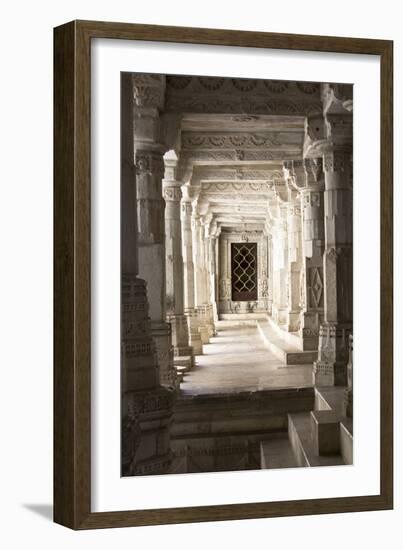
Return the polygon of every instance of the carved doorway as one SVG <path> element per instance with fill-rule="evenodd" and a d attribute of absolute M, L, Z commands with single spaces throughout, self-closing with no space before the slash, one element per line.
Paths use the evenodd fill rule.
<path fill-rule="evenodd" d="M 232 301 L 256 301 L 258 297 L 257 270 L 257 243 L 231 243 L 231 279 Z"/>

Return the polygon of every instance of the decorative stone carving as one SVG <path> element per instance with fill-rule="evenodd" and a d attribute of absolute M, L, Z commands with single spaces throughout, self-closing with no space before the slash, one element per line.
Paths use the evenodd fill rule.
<path fill-rule="evenodd" d="M 179 357 L 185 356 L 189 358 L 188 367 L 193 366 L 193 352 L 189 344 L 188 326 L 184 314 L 184 281 L 182 247 L 181 208 L 180 202 L 182 197 L 181 182 L 175 180 L 177 159 L 170 157 L 165 159 L 165 177 L 163 181 L 163 195 L 166 203 L 165 216 L 166 273 L 166 292 L 167 320 L 171 326 L 171 334 L 174 356 Z"/>
<path fill-rule="evenodd" d="M 142 74 L 138 73 L 132 75 L 133 92 L 135 103 L 138 107 L 145 107 L 162 108 L 164 104 L 165 82 L 165 78 L 163 75 L 151 74 Z"/>
<path fill-rule="evenodd" d="M 235 134 L 221 133 L 190 133 L 184 132 L 182 135 L 182 148 L 186 149 L 201 148 L 205 149 L 216 148 L 224 149 L 241 148 L 266 148 L 281 147 L 284 143 L 284 139 L 279 139 L 279 133 L 261 133 L 257 134 L 249 133 L 239 133 Z"/>
<path fill-rule="evenodd" d="M 121 213 L 122 245 L 121 311 L 121 360 L 122 382 L 122 440 L 121 471 L 122 475 L 132 475 L 144 470 L 160 474 L 167 472 L 172 461 L 169 447 L 174 397 L 173 392 L 159 385 L 159 368 L 156 343 L 152 335 L 146 281 L 138 276 L 138 246 L 136 196 L 137 188 L 135 184 L 136 176 L 135 159 L 133 158 L 134 144 L 133 117 L 122 117 L 121 131 L 122 135 L 121 176 L 122 209 Z M 129 75 L 123 75 L 122 80 L 122 112 L 133 113 L 133 82 Z M 139 153 L 139 173 L 143 170 L 144 166 Z M 150 435 L 150 424 L 153 424 L 154 429 Z"/>

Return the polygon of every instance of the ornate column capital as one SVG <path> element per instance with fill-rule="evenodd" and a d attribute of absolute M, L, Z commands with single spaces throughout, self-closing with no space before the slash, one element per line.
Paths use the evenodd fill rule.
<path fill-rule="evenodd" d="M 303 158 L 315 158 L 320 157 L 328 146 L 328 140 L 326 130 L 325 122 L 323 114 L 317 114 L 306 117 L 304 132 L 305 130 L 303 149 Z"/>
<path fill-rule="evenodd" d="M 305 189 L 309 190 L 322 191 L 324 190 L 324 181 L 323 162 L 322 158 L 309 158 L 303 160 L 303 166 L 305 177 Z"/>
<path fill-rule="evenodd" d="M 189 182 L 182 185 L 181 186 L 182 196 L 182 200 L 183 202 L 192 203 L 198 198 L 200 192 L 199 188 L 192 186 Z"/>
<path fill-rule="evenodd" d="M 336 113 L 348 111 L 348 112 L 352 112 L 353 108 L 353 87 L 351 84 L 323 83 L 321 90 L 321 95 L 324 113 L 326 114 L 331 112 Z"/>
<path fill-rule="evenodd" d="M 142 148 L 138 148 L 135 152 L 135 160 L 136 176 L 159 176 L 162 178 L 164 174 L 164 166 L 163 153 L 159 151 L 152 148 L 148 149 Z"/>
<path fill-rule="evenodd" d="M 175 155 L 164 156 L 165 171 L 164 178 L 162 181 L 163 185 L 163 196 L 166 202 L 174 202 L 179 203 L 182 198 L 182 192 L 181 190 L 182 182 L 177 180 L 177 170 L 178 160 Z"/>
<path fill-rule="evenodd" d="M 133 95 L 136 107 L 142 107 L 158 109 L 162 109 L 164 105 L 165 93 L 165 76 L 163 75 L 140 73 L 132 75 Z"/>
<path fill-rule="evenodd" d="M 331 149 L 352 149 L 353 129 L 353 118 L 351 113 L 345 112 L 336 114 L 326 113 L 325 120 L 326 133 L 329 143 L 329 147 L 325 148 L 324 153 Z"/>

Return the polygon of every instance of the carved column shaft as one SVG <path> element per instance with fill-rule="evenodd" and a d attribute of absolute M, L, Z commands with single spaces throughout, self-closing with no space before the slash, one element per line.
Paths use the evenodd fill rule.
<path fill-rule="evenodd" d="M 192 222 L 192 233 L 193 255 L 194 273 L 195 305 L 198 315 L 199 330 L 201 338 L 202 344 L 207 344 L 209 341 L 209 333 L 206 316 L 205 305 L 205 282 L 204 259 L 204 249 L 203 228 L 201 224 L 201 218 L 197 210 L 197 203 L 193 203 Z"/>
<path fill-rule="evenodd" d="M 353 295 L 352 214 L 353 201 L 352 196 L 352 165 L 351 150 L 346 149 L 338 150 L 334 149 L 325 153 L 324 157 L 325 173 L 325 251 L 323 259 L 325 282 L 325 318 L 320 330 L 319 355 L 314 368 L 314 377 L 316 385 L 347 385 L 348 342 L 352 329 L 353 305 Z"/>
<path fill-rule="evenodd" d="M 288 222 L 288 258 L 289 280 L 288 319 L 287 327 L 289 331 L 296 332 L 300 330 L 301 326 L 301 285 L 300 285 L 302 265 L 302 233 L 301 210 L 300 199 L 295 192 L 291 194 L 287 212 Z"/>
<path fill-rule="evenodd" d="M 176 375 L 173 365 L 173 349 L 171 343 L 171 327 L 166 321 L 165 234 L 165 204 L 162 193 L 162 181 L 164 174 L 164 163 L 163 156 L 165 149 L 159 142 L 161 130 L 158 109 L 141 106 L 134 108 L 134 140 L 136 172 L 139 261 L 140 274 L 147 282 L 150 301 L 150 313 L 152 334 L 156 344 L 160 374 L 161 383 L 171 386 L 176 386 Z"/>
<path fill-rule="evenodd" d="M 192 356 L 192 350 L 189 346 L 189 339 L 187 322 L 184 312 L 184 284 L 183 269 L 181 215 L 181 182 L 174 179 L 176 162 L 170 160 L 166 160 L 166 170 L 165 177 L 163 181 L 163 188 L 165 203 L 165 232 L 166 254 L 166 294 L 167 320 L 171 326 L 172 341 L 175 356 Z"/>
<path fill-rule="evenodd" d="M 213 283 L 212 276 L 214 276 L 213 269 L 214 271 L 214 260 L 212 256 L 212 238 L 210 234 L 211 220 L 212 216 L 211 215 L 204 216 L 203 223 L 203 237 L 202 241 L 203 255 L 202 254 L 203 262 L 203 283 L 204 301 L 203 305 L 205 309 L 206 322 L 207 324 L 209 337 L 213 336 L 215 333 L 213 313 L 213 301 L 212 297 L 213 289 L 212 291 Z"/>
<path fill-rule="evenodd" d="M 202 344 L 200 335 L 197 311 L 195 308 L 195 288 L 194 290 L 195 279 L 193 257 L 192 234 L 192 209 L 191 198 L 188 193 L 188 186 L 184 185 L 182 191 L 183 196 L 181 206 L 181 217 L 182 225 L 183 247 L 184 285 L 184 312 L 187 319 L 189 338 L 189 344 L 193 349 L 194 354 L 198 355 L 202 354 Z"/>
<path fill-rule="evenodd" d="M 272 316 L 276 323 L 280 325 L 287 325 L 288 316 L 288 247 L 287 224 L 287 205 L 279 205 L 277 209 L 277 216 L 274 221 L 273 226 L 273 295 Z"/>
<path fill-rule="evenodd" d="M 324 305 L 324 287 L 323 264 L 324 236 L 324 179 L 321 158 L 313 158 L 302 161 L 292 161 L 292 182 L 300 196 L 301 223 L 302 267 L 300 274 L 300 300 L 302 311 L 300 328 L 302 339 L 303 350 L 318 350 L 319 328 L 323 319 Z"/>
<path fill-rule="evenodd" d="M 121 227 L 122 281 L 121 291 L 122 309 L 121 327 L 122 341 L 122 445 L 121 465 L 122 475 L 130 475 L 146 473 L 162 474 L 168 471 L 171 463 L 170 442 L 170 427 L 174 398 L 172 391 L 159 385 L 159 376 L 155 345 L 151 332 L 148 310 L 147 290 L 145 280 L 138 277 L 138 252 L 136 172 L 133 154 L 133 83 L 131 75 L 123 73 L 121 81 L 122 99 L 121 141 Z M 159 426 L 149 434 L 150 419 Z"/>
<path fill-rule="evenodd" d="M 211 251 L 210 252 L 210 276 L 211 284 L 210 282 L 211 290 L 211 300 L 213 312 L 213 322 L 218 321 L 217 298 L 217 256 L 218 240 L 216 235 L 212 235 L 210 242 Z"/>

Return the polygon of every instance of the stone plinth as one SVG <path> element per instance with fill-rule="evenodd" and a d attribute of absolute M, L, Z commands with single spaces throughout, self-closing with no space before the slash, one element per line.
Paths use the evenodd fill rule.
<path fill-rule="evenodd" d="M 166 388 L 160 387 L 152 391 L 134 392 L 126 393 L 123 400 L 123 406 L 126 413 L 123 417 L 122 424 L 122 476 L 143 475 L 152 475 L 168 473 L 171 466 L 172 456 L 170 448 L 170 428 L 172 420 L 172 413 L 175 399 L 173 390 Z"/>
<path fill-rule="evenodd" d="M 340 454 L 340 422 L 341 418 L 339 414 L 333 411 L 311 411 L 312 437 L 317 455 L 323 456 L 328 455 L 335 455 Z"/>

